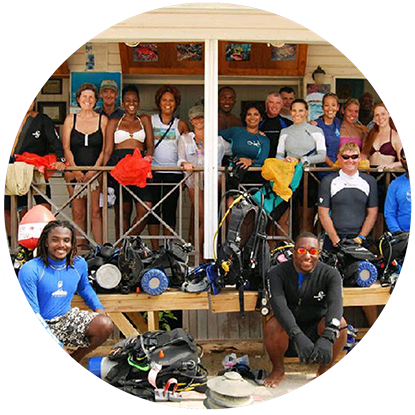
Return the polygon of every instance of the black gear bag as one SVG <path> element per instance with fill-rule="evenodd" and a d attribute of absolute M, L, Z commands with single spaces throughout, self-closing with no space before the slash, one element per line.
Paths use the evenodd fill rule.
<path fill-rule="evenodd" d="M 208 371 L 201 365 L 201 359 L 203 355 L 203 348 L 197 344 L 192 336 L 180 327 L 169 331 L 149 331 L 137 336 L 132 336 L 115 345 L 107 358 L 117 363 L 112 367 L 106 376 L 105 380 L 114 386 L 131 394 L 150 400 L 155 400 L 155 389 L 163 389 L 173 379 L 177 381 L 177 392 L 193 390 L 204 393 L 206 389 Z"/>
<path fill-rule="evenodd" d="M 218 236 L 216 265 L 218 270 L 218 286 L 235 285 L 239 292 L 240 312 L 244 316 L 244 290 L 258 290 L 258 311 L 266 298 L 265 285 L 265 276 L 270 264 L 270 250 L 267 241 L 266 228 L 268 217 L 265 211 L 252 197 L 250 193 L 233 190 L 225 193 L 224 197 L 228 197 L 231 192 L 234 196 L 234 202 L 223 217 L 219 226 L 218 232 L 229 214 L 230 218 L 227 227 L 226 237 L 223 242 Z"/>

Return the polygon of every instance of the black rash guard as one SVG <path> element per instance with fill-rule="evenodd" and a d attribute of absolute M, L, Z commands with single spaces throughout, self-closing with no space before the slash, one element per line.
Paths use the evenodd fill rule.
<path fill-rule="evenodd" d="M 22 154 L 25 152 L 36 154 L 40 156 L 44 156 L 50 153 L 54 153 L 59 158 L 63 158 L 64 152 L 60 138 L 56 131 L 55 126 L 51 118 L 44 114 L 39 113 L 34 117 L 28 117 L 25 124 L 22 128 L 16 147 L 15 154 Z"/>
<path fill-rule="evenodd" d="M 323 178 L 320 189 L 319 206 L 329 208 L 331 213 L 331 218 L 337 233 L 340 235 L 349 234 L 359 234 L 367 215 L 367 208 L 378 207 L 378 195 L 376 178 L 366 173 L 357 172 L 352 176 L 346 175 L 341 169 L 339 172 L 333 173 Z"/>
<path fill-rule="evenodd" d="M 293 259 L 273 267 L 268 272 L 269 295 L 273 313 L 279 322 L 290 336 L 293 331 L 311 326 L 316 324 L 325 316 L 326 326 L 330 325 L 333 319 L 341 320 L 343 313 L 343 303 L 342 282 L 341 277 L 338 271 L 332 267 L 319 261 L 313 271 L 305 276 L 300 289 L 299 286 L 299 276 L 293 265 Z"/>
<path fill-rule="evenodd" d="M 266 115 L 261 123 L 260 122 L 259 128 L 268 138 L 270 142 L 270 146 L 269 157 L 273 158 L 276 157 L 277 150 L 279 139 L 280 134 L 282 129 L 286 128 L 293 124 L 292 121 L 279 115 L 275 117 L 271 118 Z"/>

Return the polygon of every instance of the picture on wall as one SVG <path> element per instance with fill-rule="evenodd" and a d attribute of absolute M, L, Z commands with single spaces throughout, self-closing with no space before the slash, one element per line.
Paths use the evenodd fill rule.
<path fill-rule="evenodd" d="M 45 84 L 41 90 L 41 94 L 46 95 L 61 95 L 62 93 L 62 78 L 50 78 Z"/>
<path fill-rule="evenodd" d="M 313 83 L 311 84 L 307 84 L 306 91 L 307 89 L 307 95 L 314 93 L 319 93 L 324 95 L 325 94 L 330 92 L 331 88 L 330 84 L 317 84 Z"/>
<path fill-rule="evenodd" d="M 159 59 L 158 48 L 157 44 L 153 43 L 145 43 L 141 44 L 141 43 L 136 47 L 134 48 L 133 53 L 133 61 L 136 62 L 157 62 Z"/>
<path fill-rule="evenodd" d="M 66 102 L 56 102 L 52 101 L 48 102 L 41 102 L 37 101 L 37 108 L 39 112 L 44 114 L 50 117 L 55 124 L 59 125 L 63 124 L 66 116 Z"/>
<path fill-rule="evenodd" d="M 202 43 L 177 43 L 177 60 L 180 61 L 199 61 L 199 62 L 203 60 L 203 47 Z"/>
<path fill-rule="evenodd" d="M 226 61 L 250 61 L 251 57 L 251 44 L 249 43 L 226 43 L 225 53 L 226 55 Z"/>
<path fill-rule="evenodd" d="M 297 50 L 297 45 L 293 44 L 287 44 L 280 47 L 272 47 L 271 50 L 271 61 L 276 62 L 276 61 L 285 62 L 291 62 L 296 60 Z"/>
<path fill-rule="evenodd" d="M 76 99 L 76 93 L 78 89 L 82 84 L 87 83 L 91 83 L 95 85 L 98 91 L 99 91 L 102 80 L 112 80 L 116 82 L 118 86 L 120 92 L 122 87 L 121 78 L 121 72 L 71 72 L 70 89 L 70 106 L 72 111 L 78 107 Z M 121 101 L 121 91 L 116 99 L 116 103 L 119 107 Z M 96 105 L 97 107 L 102 106 L 102 100 L 100 97 Z"/>

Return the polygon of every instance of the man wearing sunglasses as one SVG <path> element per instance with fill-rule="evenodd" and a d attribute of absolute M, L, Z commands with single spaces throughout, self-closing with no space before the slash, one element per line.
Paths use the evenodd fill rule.
<path fill-rule="evenodd" d="M 305 232 L 297 237 L 293 253 L 293 259 L 271 268 L 268 274 L 269 285 L 268 290 L 273 313 L 268 320 L 264 330 L 264 344 L 273 366 L 272 372 L 264 381 L 264 386 L 275 388 L 284 378 L 284 356 L 298 356 L 301 364 L 318 364 L 317 376 L 321 375 L 330 368 L 345 345 L 347 340 L 347 324 L 343 317 L 342 283 L 340 274 L 336 269 L 319 261 L 320 243 L 317 237 L 313 233 Z"/>
<path fill-rule="evenodd" d="M 356 143 L 347 142 L 338 150 L 338 160 L 342 169 L 337 172 L 324 177 L 321 183 L 319 200 L 318 215 L 321 223 L 327 235 L 324 242 L 323 248 L 330 251 L 343 239 L 354 239 L 357 243 L 362 244 L 371 231 L 377 219 L 378 207 L 378 201 L 377 186 L 375 178 L 366 173 L 359 172 L 360 150 Z"/>

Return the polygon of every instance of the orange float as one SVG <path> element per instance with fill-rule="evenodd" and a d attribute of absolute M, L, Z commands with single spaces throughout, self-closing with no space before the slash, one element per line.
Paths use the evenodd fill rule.
<path fill-rule="evenodd" d="M 45 207 L 41 205 L 36 205 L 27 212 L 23 217 L 20 222 L 18 232 L 18 243 L 28 249 L 33 250 L 36 248 L 38 240 L 43 229 L 46 224 L 51 221 L 56 219 L 50 210 Z"/>

